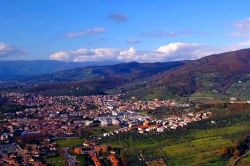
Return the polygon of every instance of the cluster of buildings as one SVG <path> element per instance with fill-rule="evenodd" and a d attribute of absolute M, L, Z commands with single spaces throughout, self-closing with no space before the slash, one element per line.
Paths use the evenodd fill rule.
<path fill-rule="evenodd" d="M 157 100 L 147 102 L 143 101 L 130 102 L 121 100 L 118 95 L 104 96 L 83 96 L 79 97 L 71 96 L 43 96 L 31 94 L 26 94 L 10 93 L 5 95 L 9 103 L 14 104 L 22 105 L 26 107 L 24 110 L 16 111 L 13 116 L 3 119 L 4 123 L 2 127 L 8 130 L 10 132 L 2 134 L 11 134 L 4 137 L 7 139 L 18 129 L 31 134 L 35 133 L 42 136 L 61 137 L 78 136 L 77 131 L 82 128 L 93 127 L 106 127 L 110 126 L 127 127 L 144 121 L 151 118 L 145 115 L 141 115 L 137 110 L 146 110 L 155 109 L 161 107 L 177 106 L 178 104 L 173 101 L 165 100 L 161 101 Z"/>
<path fill-rule="evenodd" d="M 97 145 L 93 142 L 85 141 L 81 146 L 73 147 L 72 149 L 72 153 L 76 155 L 81 155 L 85 154 L 89 156 L 90 159 L 94 165 L 98 166 L 102 166 L 104 165 L 103 162 L 104 159 L 108 160 L 112 165 L 113 166 L 117 166 L 121 165 L 120 153 L 120 149 L 113 149 L 112 147 L 105 145 Z"/>
<path fill-rule="evenodd" d="M 124 132 L 128 132 L 132 130 L 137 131 L 142 134 L 146 132 L 158 132 L 160 133 L 165 131 L 166 130 L 174 130 L 185 126 L 189 123 L 202 120 L 202 119 L 206 119 L 210 117 L 211 117 L 212 113 L 210 112 L 198 111 L 200 112 L 192 112 L 179 115 L 175 115 L 167 117 L 166 119 L 160 120 L 153 120 L 147 119 L 143 121 L 138 121 L 138 123 L 130 124 L 128 127 L 120 128 L 114 131 L 106 133 L 103 134 L 103 137 L 111 136 L 115 134 L 123 133 Z"/>
<path fill-rule="evenodd" d="M 7 165 L 14 166 L 28 165 L 39 166 L 47 166 L 47 165 L 43 160 L 43 156 L 53 156 L 58 154 L 57 148 L 57 144 L 53 143 L 50 139 L 45 139 L 40 143 L 36 144 L 34 143 L 32 144 L 28 143 L 24 145 L 21 147 L 17 144 L 16 143 L 6 144 L 0 144 L 0 165 L 7 166 Z"/>

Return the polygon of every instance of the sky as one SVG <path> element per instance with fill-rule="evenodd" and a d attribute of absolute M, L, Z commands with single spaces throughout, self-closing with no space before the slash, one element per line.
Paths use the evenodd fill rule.
<path fill-rule="evenodd" d="M 44 0 L 40 1 L 30 0 L 0 0 L 0 60 L 53 60 L 83 62 L 88 61 L 111 61 L 128 62 L 132 61 L 145 62 L 159 62 L 192 59 L 197 59 L 212 54 L 246 48 L 250 48 L 250 12 L 249 8 L 250 4 L 250 0 L 175 0 L 123 0 Z"/>

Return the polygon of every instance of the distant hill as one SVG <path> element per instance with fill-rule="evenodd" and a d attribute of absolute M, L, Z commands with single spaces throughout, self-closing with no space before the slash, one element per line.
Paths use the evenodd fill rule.
<path fill-rule="evenodd" d="M 178 62 L 152 63 L 139 63 L 135 62 L 106 66 L 97 66 L 78 68 L 56 72 L 50 74 L 46 74 L 20 79 L 14 89 L 17 90 L 24 90 L 27 92 L 37 92 L 47 94 L 55 95 L 70 94 L 74 95 L 105 94 L 109 90 L 113 90 L 118 88 L 124 85 L 131 84 L 138 82 L 148 81 L 151 76 L 159 74 L 159 73 L 169 71 L 174 69 L 185 64 L 185 61 L 180 61 Z M 8 89 L 6 87 L 1 89 Z M 10 87 L 13 89 L 13 86 Z"/>
<path fill-rule="evenodd" d="M 61 82 L 84 81 L 95 78 L 96 79 L 102 78 L 102 79 L 106 78 L 110 78 L 123 79 L 129 81 L 133 81 L 141 79 L 148 79 L 148 77 L 158 74 L 162 72 L 168 71 L 184 64 L 186 63 L 183 61 L 176 61 L 176 62 L 154 63 L 140 63 L 136 62 L 124 63 L 114 65 L 102 66 L 95 66 L 76 68 L 69 70 L 65 70 L 49 74 L 45 74 L 32 77 L 30 77 L 26 80 L 32 83 L 36 83 L 57 82 Z"/>
<path fill-rule="evenodd" d="M 250 49 L 245 49 L 236 51 L 213 55 L 202 58 L 198 60 L 191 61 L 180 67 L 170 72 L 163 73 L 159 75 L 154 77 L 150 82 L 143 84 L 139 87 L 129 89 L 130 95 L 137 95 L 154 97 L 171 96 L 185 96 L 200 97 L 204 97 L 233 96 L 241 98 L 250 98 Z"/>
<path fill-rule="evenodd" d="M 21 78 L 48 73 L 51 73 L 64 70 L 72 69 L 78 67 L 94 66 L 99 65 L 105 65 L 116 64 L 113 62 L 102 62 L 104 63 L 98 62 L 81 62 L 83 63 L 77 62 L 66 62 L 50 60 L 34 60 L 28 61 L 22 60 L 18 60 L 16 61 L 0 61 L 0 81 L 12 80 L 16 80 Z"/>

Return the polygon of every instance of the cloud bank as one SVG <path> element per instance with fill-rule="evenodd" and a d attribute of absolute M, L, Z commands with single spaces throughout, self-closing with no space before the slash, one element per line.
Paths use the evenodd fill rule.
<path fill-rule="evenodd" d="M 203 44 L 186 42 L 179 42 L 169 43 L 165 45 L 159 47 L 154 50 L 150 51 L 144 51 L 138 50 L 133 47 L 123 49 L 117 48 L 101 48 L 91 49 L 81 48 L 76 50 L 66 51 L 59 51 L 51 54 L 49 58 L 53 60 L 66 61 L 82 62 L 91 61 L 108 61 L 129 62 L 133 61 L 142 62 L 162 62 L 169 61 L 188 60 L 192 60 L 197 59 L 213 54 L 237 50 L 250 47 L 250 40 L 243 42 L 227 46 L 221 47 L 212 46 Z"/>
<path fill-rule="evenodd" d="M 161 62 L 166 61 L 185 60 L 196 59 L 215 53 L 219 52 L 219 49 L 214 47 L 209 46 L 195 43 L 180 42 L 170 43 L 162 46 L 152 51 L 141 51 L 136 49 L 132 47 L 126 49 L 110 48 L 101 48 L 91 49 L 81 48 L 76 50 L 68 51 L 61 51 L 50 54 L 50 59 L 64 61 L 73 61 L 77 62 L 90 61 L 106 61 L 110 60 L 114 61 L 114 60 L 122 62 L 138 61 L 139 62 Z"/>

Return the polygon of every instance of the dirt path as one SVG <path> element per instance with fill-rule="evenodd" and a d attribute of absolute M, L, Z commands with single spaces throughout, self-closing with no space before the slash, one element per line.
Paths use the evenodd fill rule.
<path fill-rule="evenodd" d="M 243 155 L 237 158 L 233 161 L 232 166 L 236 166 L 237 163 L 243 158 L 250 154 L 250 150 Z"/>

